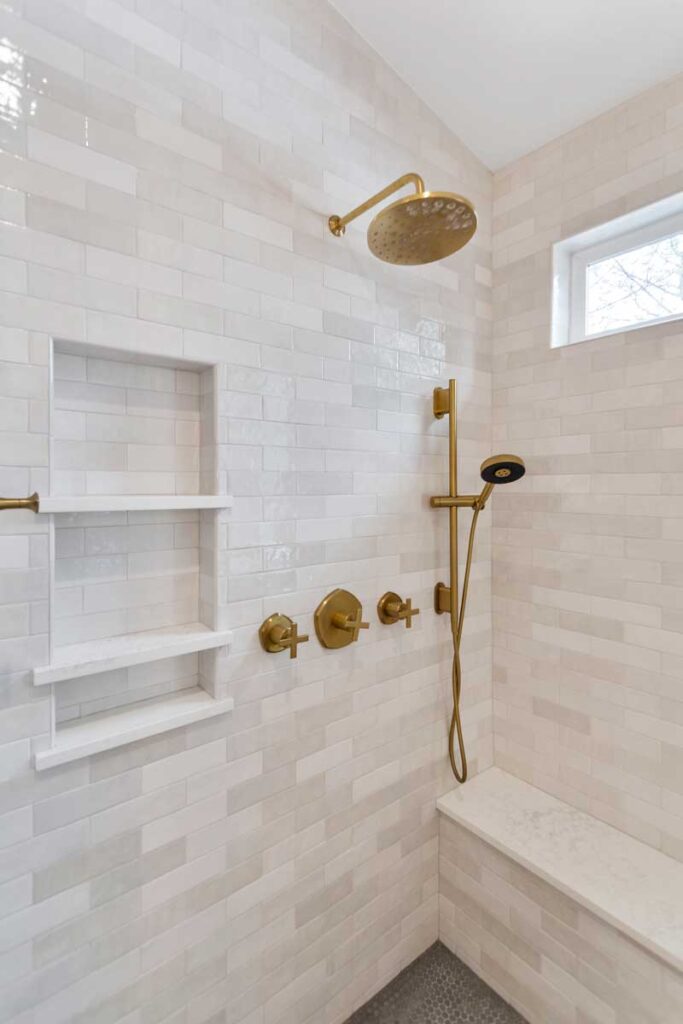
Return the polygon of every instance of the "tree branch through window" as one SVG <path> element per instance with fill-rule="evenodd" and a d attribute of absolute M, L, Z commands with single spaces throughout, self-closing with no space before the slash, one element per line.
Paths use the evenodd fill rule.
<path fill-rule="evenodd" d="M 683 314 L 683 234 L 678 234 L 589 265 L 586 271 L 586 330 L 588 334 L 596 334 L 649 321 Z"/>

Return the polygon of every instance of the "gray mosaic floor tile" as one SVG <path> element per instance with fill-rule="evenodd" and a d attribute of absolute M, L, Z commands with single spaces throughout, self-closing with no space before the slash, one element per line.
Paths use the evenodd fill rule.
<path fill-rule="evenodd" d="M 372 999 L 352 1015 L 346 1024 L 525 1024 L 525 1020 L 441 943 L 437 942 L 410 965 Z"/>

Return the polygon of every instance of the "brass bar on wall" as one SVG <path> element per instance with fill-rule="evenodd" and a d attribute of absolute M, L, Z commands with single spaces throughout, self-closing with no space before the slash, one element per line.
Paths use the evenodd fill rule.
<path fill-rule="evenodd" d="M 12 498 L 0 497 L 0 510 L 21 509 L 31 510 L 35 513 L 39 512 L 39 495 L 37 491 L 25 498 Z"/>
<path fill-rule="evenodd" d="M 459 592 L 458 571 L 458 505 L 450 505 L 449 510 L 450 557 L 450 608 L 451 628 L 454 639 L 458 634 L 459 605 L 458 596 Z M 456 380 L 450 379 L 449 384 L 449 494 L 450 498 L 457 498 L 457 387 Z"/>

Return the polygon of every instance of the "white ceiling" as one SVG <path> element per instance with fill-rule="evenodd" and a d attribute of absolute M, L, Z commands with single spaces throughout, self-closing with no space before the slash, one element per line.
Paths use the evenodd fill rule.
<path fill-rule="evenodd" d="M 337 9 L 370 44 L 489 168 L 496 169 L 653 85 L 683 71 L 683 0 L 428 0 L 332 0 Z"/>

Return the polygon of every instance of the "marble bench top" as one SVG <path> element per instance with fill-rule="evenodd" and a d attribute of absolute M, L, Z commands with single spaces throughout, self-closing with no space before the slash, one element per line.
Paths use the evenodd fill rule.
<path fill-rule="evenodd" d="M 438 799 L 437 807 L 441 813 L 472 832 L 679 970 L 683 970 L 683 864 L 498 768 L 492 768 Z"/>

